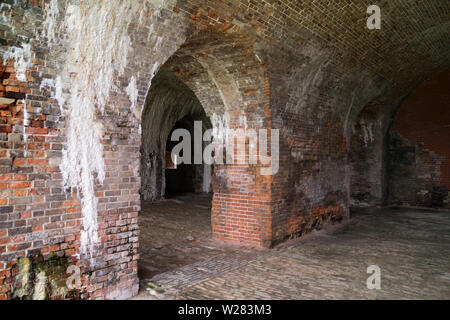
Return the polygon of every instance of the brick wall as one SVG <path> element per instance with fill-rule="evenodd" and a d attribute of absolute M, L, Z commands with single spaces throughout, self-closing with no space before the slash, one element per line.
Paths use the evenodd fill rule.
<path fill-rule="evenodd" d="M 383 127 L 383 108 L 377 105 L 373 105 L 369 104 L 360 112 L 351 129 L 351 134 L 349 158 L 350 164 L 350 200 L 352 206 L 378 206 L 385 204 L 386 190 L 385 191 L 386 152 L 385 131 Z"/>

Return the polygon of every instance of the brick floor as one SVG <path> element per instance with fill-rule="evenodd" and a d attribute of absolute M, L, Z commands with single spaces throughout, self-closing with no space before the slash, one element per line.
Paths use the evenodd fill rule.
<path fill-rule="evenodd" d="M 185 263 L 162 268 L 152 276 L 141 280 L 141 293 L 134 299 L 420 299 L 450 299 L 450 212 L 424 211 L 413 209 L 367 209 L 354 212 L 349 222 L 343 225 L 331 227 L 299 239 L 285 243 L 273 249 L 253 249 L 220 244 L 206 237 L 187 242 L 172 243 L 166 246 L 166 254 L 179 255 L 170 249 L 177 247 L 181 249 L 180 259 L 192 255 Z M 367 274 L 366 269 L 370 264 L 381 267 L 381 290 L 368 290 L 366 286 Z M 155 251 L 153 258 L 158 259 Z"/>

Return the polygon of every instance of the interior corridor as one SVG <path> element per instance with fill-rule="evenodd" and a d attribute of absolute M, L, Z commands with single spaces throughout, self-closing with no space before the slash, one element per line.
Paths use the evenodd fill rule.
<path fill-rule="evenodd" d="M 160 274 L 141 282 L 141 293 L 134 299 L 450 299 L 450 216 L 448 211 L 402 209 L 362 209 L 352 212 L 352 217 L 347 223 L 330 226 L 306 236 L 286 242 L 272 249 L 251 250 L 247 248 L 221 244 L 208 238 L 209 232 L 205 226 L 194 223 L 206 218 L 203 208 L 194 209 L 193 203 L 186 205 L 190 200 L 164 201 L 154 206 L 167 209 L 165 218 L 158 210 L 154 210 L 155 218 L 150 217 L 154 212 L 144 211 L 141 230 L 145 234 L 142 238 L 145 244 L 153 238 L 156 244 L 168 243 L 160 249 L 152 248 L 145 252 L 140 267 L 158 264 Z M 367 273 L 367 268 L 373 264 L 380 268 L 381 290 L 367 288 L 366 282 L 371 273 Z M 186 239 L 189 235 L 199 238 L 187 244 Z M 173 221 L 180 225 L 179 231 L 174 234 Z M 151 219 L 155 221 L 154 225 L 144 225 Z M 185 219 L 188 212 L 193 219 Z M 172 264 L 172 269 L 162 266 Z"/>

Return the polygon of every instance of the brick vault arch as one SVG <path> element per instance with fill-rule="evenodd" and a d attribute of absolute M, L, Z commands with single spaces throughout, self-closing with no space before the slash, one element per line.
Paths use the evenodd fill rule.
<path fill-rule="evenodd" d="M 34 266 L 42 262 L 81 268 L 81 285 L 75 291 L 53 288 L 44 294 L 49 298 L 79 296 L 83 298 L 128 298 L 137 292 L 138 226 L 140 175 L 141 115 L 153 78 L 164 65 L 193 91 L 208 115 L 229 113 L 231 127 L 280 129 L 280 169 L 276 176 L 261 176 L 258 165 L 217 167 L 213 208 L 213 230 L 216 238 L 261 246 L 269 246 L 290 237 L 297 237 L 327 222 L 347 218 L 350 201 L 348 147 L 353 127 L 365 105 L 380 105 L 383 109 L 383 121 L 390 121 L 398 104 L 417 84 L 449 66 L 448 33 L 449 2 L 436 0 L 422 1 L 414 5 L 404 1 L 393 4 L 382 0 L 383 24 L 379 32 L 365 28 L 367 1 L 353 2 L 342 7 L 340 1 L 318 6 L 315 2 L 211 0 L 206 3 L 199 0 L 67 1 L 17 1 L 2 4 L 1 73 L 1 158 L 0 299 L 33 297 L 34 288 L 30 280 L 35 273 Z M 64 281 L 68 274 L 61 272 L 55 277 Z"/>

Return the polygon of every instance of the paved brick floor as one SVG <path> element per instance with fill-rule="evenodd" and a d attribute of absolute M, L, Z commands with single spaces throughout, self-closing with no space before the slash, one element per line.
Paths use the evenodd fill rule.
<path fill-rule="evenodd" d="M 189 195 L 175 201 L 165 201 L 146 208 L 141 216 L 141 225 L 150 228 L 143 232 L 145 239 L 152 239 L 154 232 L 167 231 L 158 235 L 158 249 L 143 241 L 141 270 L 151 269 L 141 273 L 141 293 L 134 299 L 450 299 L 450 212 L 426 211 L 407 209 L 367 209 L 354 212 L 350 221 L 283 244 L 273 249 L 256 250 L 244 247 L 225 245 L 210 239 L 209 218 L 208 199 Z M 368 290 L 365 283 L 369 275 L 366 271 L 369 265 L 378 265 L 381 270 L 381 290 Z M 175 221 L 183 226 L 178 232 L 171 222 L 169 228 L 162 228 L 169 221 Z M 152 221 L 160 225 L 147 225 L 145 221 Z M 169 209 L 181 206 L 183 210 Z M 151 235 L 145 238 L 146 232 Z"/>

